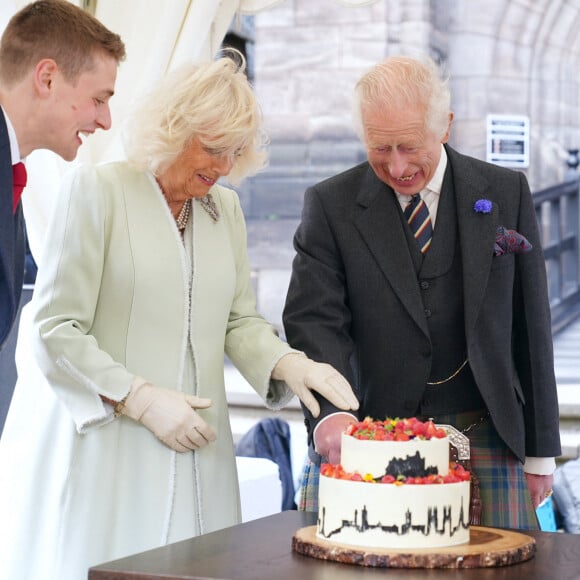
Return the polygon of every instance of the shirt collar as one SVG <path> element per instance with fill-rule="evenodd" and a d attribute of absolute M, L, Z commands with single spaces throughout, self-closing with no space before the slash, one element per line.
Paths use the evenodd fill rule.
<path fill-rule="evenodd" d="M 441 153 L 438 165 L 436 170 L 432 178 L 428 184 L 427 183 L 426 189 L 430 191 L 439 195 L 441 193 L 442 185 L 447 164 L 448 160 L 445 148 L 441 143 Z"/>
<path fill-rule="evenodd" d="M 22 159 L 20 154 L 18 142 L 15 130 L 4 108 L 0 106 L 4 115 L 9 139 L 12 163 L 13 165 L 23 160 Z"/>

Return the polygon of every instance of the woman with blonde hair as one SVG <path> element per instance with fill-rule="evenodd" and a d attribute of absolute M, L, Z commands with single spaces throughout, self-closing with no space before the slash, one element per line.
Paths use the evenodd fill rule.
<path fill-rule="evenodd" d="M 0 575 L 5 578 L 71 580 L 85 577 L 90 566 L 239 523 L 240 506 L 232 436 L 225 393 L 223 365 L 225 353 L 271 409 L 280 409 L 295 393 L 315 415 L 320 410 L 311 388 L 343 409 L 359 407 L 347 381 L 329 365 L 315 363 L 279 339 L 273 327 L 257 314 L 247 258 L 245 225 L 237 194 L 217 182 L 228 176 L 237 182 L 265 165 L 265 152 L 259 109 L 244 72 L 244 60 L 238 53 L 199 65 L 188 65 L 167 76 L 138 109 L 127 128 L 127 161 L 78 168 L 65 180 L 48 236 L 33 299 L 33 348 L 43 376 L 34 380 L 22 369 L 0 447 L 0 470 L 19 469 L 18 487 L 0 483 Z"/>

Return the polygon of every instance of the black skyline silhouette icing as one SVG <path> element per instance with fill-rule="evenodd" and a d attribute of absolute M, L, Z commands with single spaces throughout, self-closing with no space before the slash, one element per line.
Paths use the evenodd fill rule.
<path fill-rule="evenodd" d="M 370 523 L 368 519 L 368 511 L 365 504 L 361 511 L 361 520 L 358 524 L 358 509 L 355 509 L 353 520 L 343 520 L 340 526 L 328 532 L 325 531 L 326 523 L 325 519 L 326 513 L 326 507 L 322 507 L 322 518 L 318 518 L 317 522 L 319 532 L 323 537 L 328 539 L 337 534 L 346 528 L 353 528 L 362 533 L 368 530 L 378 529 L 387 534 L 395 534 L 399 536 L 407 535 L 415 532 L 427 536 L 431 534 L 445 535 L 448 527 L 448 533 L 451 538 L 461 529 L 469 529 L 469 517 L 464 508 L 462 496 L 457 525 L 452 525 L 452 509 L 450 505 L 442 506 L 443 516 L 441 524 L 439 524 L 438 507 L 431 506 L 427 508 L 427 524 L 412 524 L 412 512 L 407 508 L 404 521 L 401 525 L 393 524 L 384 526 L 381 522 Z"/>
<path fill-rule="evenodd" d="M 469 517 L 464 508 L 462 496 L 457 526 L 452 524 L 452 505 L 442 506 L 443 514 L 441 525 L 439 523 L 439 507 L 430 505 L 427 509 L 427 524 L 412 524 L 412 512 L 407 508 L 404 522 L 400 524 L 383 525 L 380 521 L 374 524 L 369 523 L 367 508 L 365 504 L 361 511 L 361 522 L 358 524 L 358 509 L 355 509 L 353 520 L 342 520 L 342 524 L 337 528 L 327 533 L 325 528 L 326 507 L 322 507 L 322 519 L 318 517 L 318 530 L 323 537 L 330 538 L 334 535 L 339 533 L 345 528 L 354 528 L 360 532 L 373 529 L 379 529 L 388 534 L 406 535 L 412 532 L 417 532 L 427 536 L 434 533 L 444 536 L 448 527 L 450 538 L 461 529 L 467 529 L 469 525 Z M 417 450 L 415 455 L 404 458 L 394 458 L 390 460 L 385 471 L 385 475 L 391 475 L 396 478 L 401 475 L 407 477 L 424 477 L 432 474 L 437 475 L 438 471 L 436 466 L 425 467 L 425 459 Z M 379 482 L 383 476 L 374 479 Z"/>
<path fill-rule="evenodd" d="M 425 467 L 425 458 L 421 456 L 418 450 L 413 456 L 407 454 L 406 458 L 394 458 L 389 461 L 384 475 L 390 475 L 396 478 L 401 475 L 407 477 L 424 477 L 430 475 L 438 475 L 438 468 L 434 466 Z M 382 476 L 374 479 L 380 480 Z"/>

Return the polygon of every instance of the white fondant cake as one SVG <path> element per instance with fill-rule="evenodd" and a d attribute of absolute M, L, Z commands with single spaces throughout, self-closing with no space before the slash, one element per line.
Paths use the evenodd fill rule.
<path fill-rule="evenodd" d="M 428 439 L 412 435 L 409 441 L 363 440 L 346 433 L 342 435 L 341 466 L 322 465 L 320 478 L 317 537 L 330 542 L 373 548 L 434 548 L 460 544 L 469 542 L 469 497 L 470 489 L 469 474 L 460 468 L 458 472 L 449 472 L 449 439 L 440 433 Z M 358 424 L 374 425 L 391 421 L 393 429 L 398 419 L 370 423 L 368 419 Z"/>

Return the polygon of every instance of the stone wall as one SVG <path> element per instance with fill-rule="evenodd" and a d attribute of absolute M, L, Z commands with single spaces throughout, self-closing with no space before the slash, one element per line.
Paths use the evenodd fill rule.
<path fill-rule="evenodd" d="M 528 115 L 531 123 L 531 153 L 530 166 L 526 171 L 533 191 L 555 184 L 563 179 L 568 148 L 577 148 L 580 142 L 579 91 L 578 76 L 580 52 L 577 30 L 580 13 L 580 2 L 552 1 L 497 0 L 489 2 L 478 1 L 473 2 L 459 1 L 449 13 L 449 68 L 456 120 L 453 133 L 453 143 L 462 150 L 480 158 L 485 158 L 485 118 L 488 113 Z"/>

